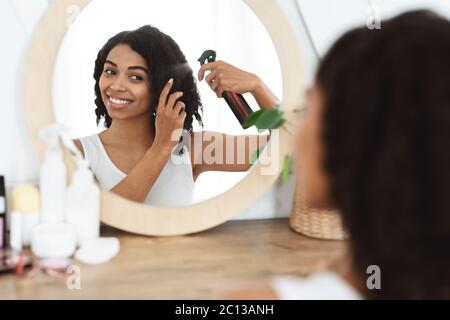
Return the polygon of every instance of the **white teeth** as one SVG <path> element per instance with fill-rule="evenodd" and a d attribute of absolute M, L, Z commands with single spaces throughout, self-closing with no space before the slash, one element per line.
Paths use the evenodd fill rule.
<path fill-rule="evenodd" d="M 132 102 L 127 100 L 123 100 L 115 99 L 110 97 L 110 101 L 114 103 L 114 104 L 118 104 L 123 105 L 129 104 Z"/>

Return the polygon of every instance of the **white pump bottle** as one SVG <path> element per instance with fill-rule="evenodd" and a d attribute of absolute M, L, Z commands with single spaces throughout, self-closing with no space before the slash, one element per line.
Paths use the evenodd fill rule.
<path fill-rule="evenodd" d="M 59 144 L 60 125 L 54 123 L 43 128 L 40 132 L 40 137 L 47 142 L 47 148 L 44 160 L 40 170 L 41 211 L 41 223 L 56 223 L 64 221 L 65 203 L 66 179 L 66 168 L 63 159 L 63 154 Z"/>
<path fill-rule="evenodd" d="M 67 134 L 63 131 L 61 136 L 64 144 L 73 155 L 77 164 L 77 170 L 75 171 L 71 185 L 68 187 L 66 195 L 66 221 L 75 228 L 77 236 L 77 242 L 80 247 L 84 240 L 91 239 L 99 237 L 100 223 L 100 190 L 95 182 L 93 174 L 89 167 L 89 162 L 83 157 L 81 153 L 76 147 L 71 139 L 69 139 Z"/>

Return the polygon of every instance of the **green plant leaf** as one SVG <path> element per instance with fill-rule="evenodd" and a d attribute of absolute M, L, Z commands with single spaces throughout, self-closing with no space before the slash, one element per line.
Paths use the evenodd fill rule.
<path fill-rule="evenodd" d="M 279 122 L 280 124 L 280 119 L 283 119 L 283 112 L 280 111 L 276 109 L 272 109 L 270 110 L 264 110 L 264 112 L 260 115 L 256 121 L 255 126 L 259 129 L 273 129 Z"/>
<path fill-rule="evenodd" d="M 260 116 L 264 113 L 264 109 L 260 109 L 260 110 L 250 113 L 246 120 L 244 122 L 243 126 L 245 129 L 250 127 L 254 125 Z"/>
<path fill-rule="evenodd" d="M 290 173 L 293 161 L 291 156 L 287 155 L 284 156 L 283 166 L 282 179 L 284 183 L 287 183 L 289 178 Z"/>
<path fill-rule="evenodd" d="M 269 129 L 274 129 L 279 128 L 284 124 L 286 120 L 283 118 L 282 118 L 272 126 L 274 127 L 272 128 Z"/>

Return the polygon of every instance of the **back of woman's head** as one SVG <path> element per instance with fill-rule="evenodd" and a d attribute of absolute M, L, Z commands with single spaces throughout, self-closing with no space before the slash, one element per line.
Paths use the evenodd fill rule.
<path fill-rule="evenodd" d="M 446 251 L 450 241 L 450 21 L 428 11 L 413 11 L 382 23 L 381 30 L 357 29 L 348 32 L 335 43 L 322 62 L 317 75 L 317 84 L 324 96 L 323 131 L 325 160 L 324 167 L 330 179 L 330 194 L 337 208 L 342 211 L 344 222 L 350 233 L 355 270 L 365 280 L 368 265 L 378 265 L 381 270 L 381 290 L 367 291 L 368 297 L 387 298 L 450 298 L 450 254 Z"/>
<path fill-rule="evenodd" d="M 150 120 L 154 125 L 156 109 L 161 91 L 169 79 L 173 78 L 174 82 L 172 86 L 171 92 L 179 91 L 183 91 L 183 96 L 180 100 L 186 105 L 186 116 L 184 128 L 191 132 L 193 129 L 192 123 L 194 118 L 202 125 L 202 105 L 192 70 L 189 66 L 183 53 L 175 41 L 169 36 L 153 26 L 145 25 L 135 30 L 121 32 L 109 39 L 99 52 L 95 64 L 94 74 L 95 84 L 97 125 L 103 119 L 106 127 L 110 127 L 112 120 L 108 114 L 105 106 L 102 100 L 99 83 L 106 59 L 110 51 L 116 46 L 120 44 L 125 44 L 130 46 L 132 50 L 136 52 L 144 58 L 147 64 L 150 80 L 150 88 L 151 104 L 150 102 L 151 118 Z"/>

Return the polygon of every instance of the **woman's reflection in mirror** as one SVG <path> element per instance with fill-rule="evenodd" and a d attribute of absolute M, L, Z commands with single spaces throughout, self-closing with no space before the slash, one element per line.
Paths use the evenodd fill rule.
<path fill-rule="evenodd" d="M 234 136 L 219 132 L 193 131 L 193 122 L 198 121 L 203 128 L 202 118 L 203 108 L 193 73 L 177 43 L 169 36 L 152 26 L 147 25 L 133 31 L 125 31 L 111 37 L 98 53 L 94 68 L 96 116 L 97 124 L 104 124 L 104 132 L 75 140 L 77 147 L 82 151 L 99 183 L 102 187 L 130 200 L 158 206 L 181 206 L 191 204 L 195 181 L 201 173 L 209 171 L 245 171 L 249 169 L 253 154 L 267 143 L 269 135 L 256 135 Z M 219 98 L 224 91 L 252 94 L 261 108 L 273 108 L 278 100 L 257 75 L 239 69 L 223 60 L 203 65 L 198 73 L 199 81 L 205 80 Z M 208 149 L 217 161 L 205 161 L 204 155 Z M 169 161 L 174 152 L 182 161 Z M 184 143 L 179 144 L 184 131 L 191 139 L 184 139 Z M 231 142 L 218 145 L 218 141 Z M 201 140 L 200 144 L 192 142 Z"/>

